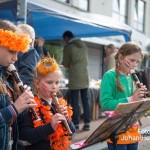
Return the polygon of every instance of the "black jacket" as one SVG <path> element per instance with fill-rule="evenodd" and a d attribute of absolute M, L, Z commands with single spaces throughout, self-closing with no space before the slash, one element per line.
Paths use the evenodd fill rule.
<path fill-rule="evenodd" d="M 20 52 L 18 55 L 18 59 L 15 63 L 15 66 L 18 72 L 23 83 L 31 87 L 33 87 L 33 80 L 34 74 L 33 72 L 39 60 L 39 56 L 36 50 L 37 49 L 35 49 L 31 47 L 30 48 L 27 52 L 23 53 Z"/>
<path fill-rule="evenodd" d="M 28 113 L 22 122 L 19 126 L 20 136 L 20 140 L 22 140 L 30 142 L 33 145 L 29 146 L 26 146 L 25 149 L 28 150 L 50 150 L 50 141 L 48 139 L 48 135 L 54 133 L 54 131 L 50 123 L 45 124 L 45 125 L 35 128 L 33 126 L 32 116 L 31 112 L 28 112 Z M 75 128 L 72 122 L 73 121 L 68 121 L 69 126 L 73 134 L 74 132 L 75 134 Z M 54 104 L 52 104 L 51 109 L 52 113 L 55 113 L 56 111 Z M 44 105 L 48 105 L 48 104 L 44 99 L 43 101 Z"/>

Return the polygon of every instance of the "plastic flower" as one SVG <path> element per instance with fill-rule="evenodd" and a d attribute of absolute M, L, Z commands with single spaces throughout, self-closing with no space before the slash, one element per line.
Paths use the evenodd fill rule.
<path fill-rule="evenodd" d="M 55 59 L 53 58 L 47 57 L 43 59 L 38 63 L 37 68 L 40 73 L 44 75 L 49 74 L 47 73 L 53 72 L 58 69 L 58 65 Z"/>
<path fill-rule="evenodd" d="M 51 149 L 56 150 L 60 149 L 58 150 L 68 150 L 69 145 L 71 144 L 70 140 L 70 136 L 68 136 L 68 131 L 66 129 L 62 124 L 58 124 L 57 127 L 56 131 L 52 134 L 49 135 L 48 138 L 50 142 L 51 147 L 49 148 Z M 42 100 L 37 97 L 34 98 L 34 99 L 38 106 L 36 106 L 34 107 L 36 112 L 37 113 L 39 118 L 41 118 L 40 116 L 40 112 L 43 117 L 43 121 L 42 118 L 40 121 L 36 121 L 34 120 L 34 116 L 32 116 L 33 118 L 33 123 L 35 128 L 43 125 L 50 122 L 51 119 L 53 115 L 50 111 L 51 107 L 49 106 L 47 106 L 43 105 Z M 59 104 L 65 107 L 66 105 L 67 107 L 69 117 L 70 115 L 69 119 L 70 117 L 71 119 L 72 113 L 71 107 L 68 107 L 66 101 L 62 98 L 60 99 L 59 100 Z"/>
<path fill-rule="evenodd" d="M 17 32 L 14 32 L 10 30 L 6 30 L 0 29 L 0 46 L 6 47 L 13 51 L 16 51 L 25 52 L 29 49 L 30 41 L 31 43 L 30 38 L 28 34 L 22 34 L 16 31 Z"/>

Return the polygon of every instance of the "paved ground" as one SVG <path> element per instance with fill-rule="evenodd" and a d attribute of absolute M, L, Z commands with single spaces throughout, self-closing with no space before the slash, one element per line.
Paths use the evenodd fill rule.
<path fill-rule="evenodd" d="M 143 117 L 141 120 L 142 124 L 141 131 L 143 134 L 143 139 L 140 143 L 139 141 L 139 148 L 137 149 L 142 150 L 149 150 L 150 148 L 150 118 Z M 76 133 L 74 137 L 73 138 L 72 143 L 74 143 L 87 139 L 95 130 L 105 119 L 106 118 L 99 118 L 98 120 L 94 121 L 91 122 L 91 130 L 89 131 Z M 98 148 L 88 148 L 88 150 L 107 150 L 107 146 L 105 142 L 104 141 L 101 145 L 101 142 L 98 146 Z M 80 125 L 80 128 L 82 128 L 83 124 L 82 122 Z"/>

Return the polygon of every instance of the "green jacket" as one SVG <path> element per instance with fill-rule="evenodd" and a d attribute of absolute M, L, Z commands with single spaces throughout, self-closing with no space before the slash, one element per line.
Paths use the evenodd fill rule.
<path fill-rule="evenodd" d="M 112 70 L 107 71 L 104 75 L 102 79 L 101 87 L 100 88 L 100 104 L 103 110 L 114 110 L 120 102 L 121 103 L 128 103 L 128 99 L 133 95 L 134 88 L 133 84 L 133 80 L 131 76 L 126 76 L 122 74 L 119 74 L 120 82 L 125 91 L 126 92 L 123 92 L 117 91 L 116 86 L 116 71 L 114 69 L 110 69 Z"/>
<path fill-rule="evenodd" d="M 71 39 L 66 45 L 64 48 L 63 55 L 63 60 L 62 65 L 63 63 L 64 67 L 68 68 L 69 89 L 75 90 L 76 89 L 81 89 L 88 88 L 89 84 L 88 69 L 88 51 L 87 47 L 84 43 L 84 42 L 79 39 Z"/>

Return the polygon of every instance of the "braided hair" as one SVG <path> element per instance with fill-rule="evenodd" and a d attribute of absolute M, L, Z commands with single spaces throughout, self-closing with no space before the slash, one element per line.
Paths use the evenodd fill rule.
<path fill-rule="evenodd" d="M 116 55 L 115 56 L 116 71 L 116 78 L 117 90 L 120 91 L 124 92 L 124 90 L 120 82 L 119 75 L 119 61 L 118 58 L 120 53 L 123 57 L 139 52 L 140 52 L 142 56 L 143 59 L 144 55 L 142 53 L 141 45 L 138 43 L 132 42 L 128 42 L 124 44 L 119 48 L 119 49 Z"/>

